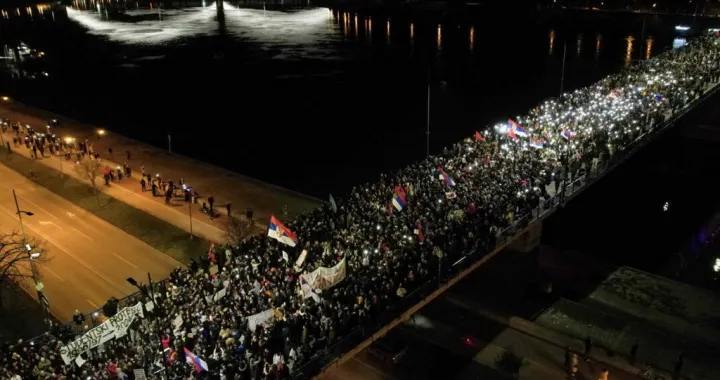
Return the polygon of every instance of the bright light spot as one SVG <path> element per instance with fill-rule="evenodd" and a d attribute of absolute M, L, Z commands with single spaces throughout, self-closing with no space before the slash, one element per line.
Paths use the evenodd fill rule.
<path fill-rule="evenodd" d="M 663 206 L 663 211 L 666 212 L 669 210 L 669 206 L 670 206 L 669 202 L 665 202 Z"/>
<path fill-rule="evenodd" d="M 686 31 L 690 29 L 690 27 L 688 26 L 682 25 L 678 25 L 674 28 L 678 31 Z"/>

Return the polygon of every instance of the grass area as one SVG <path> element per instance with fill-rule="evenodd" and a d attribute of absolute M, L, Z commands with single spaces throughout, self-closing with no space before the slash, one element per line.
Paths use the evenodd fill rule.
<path fill-rule="evenodd" d="M 0 306 L 0 340 L 5 341 L 14 342 L 21 338 L 29 338 L 38 336 L 46 332 L 47 326 L 44 321 L 44 313 L 39 303 L 26 292 L 13 284 L 6 284 L 0 287 L 0 296 L 2 299 Z"/>
<path fill-rule="evenodd" d="M 91 186 L 69 176 L 61 175 L 58 171 L 18 154 L 7 154 L 3 152 L 0 156 L 0 163 L 29 178 L 31 169 L 34 174 L 33 181 L 141 240 L 151 246 L 183 263 L 188 263 L 192 257 L 196 257 L 207 251 L 209 244 L 207 240 L 197 237 L 189 240 L 189 233 L 156 217 L 101 192 L 98 193 L 99 203 L 96 199 Z"/>

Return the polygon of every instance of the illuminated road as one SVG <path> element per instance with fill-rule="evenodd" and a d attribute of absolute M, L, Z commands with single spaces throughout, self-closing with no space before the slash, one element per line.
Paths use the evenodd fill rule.
<path fill-rule="evenodd" d="M 75 308 L 86 313 L 102 306 L 110 296 L 121 298 L 137 290 L 124 280 L 130 276 L 147 283 L 147 272 L 151 273 L 156 280 L 165 279 L 172 269 L 180 265 L 177 261 L 44 188 L 32 182 L 23 176 L 0 164 L 0 233 L 19 232 L 20 226 L 15 213 L 15 206 L 12 195 L 12 189 L 16 190 L 21 209 L 32 212 L 33 216 L 23 218 L 26 233 L 30 236 L 43 241 L 51 260 L 38 266 L 45 287 L 44 291 L 50 303 L 51 312 L 62 321 L 70 320 Z"/>

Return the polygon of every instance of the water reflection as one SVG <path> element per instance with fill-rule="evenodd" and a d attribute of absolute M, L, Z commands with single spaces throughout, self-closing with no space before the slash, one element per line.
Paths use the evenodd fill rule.
<path fill-rule="evenodd" d="M 553 53 L 555 37 L 556 35 L 554 30 L 552 28 L 549 33 L 549 50 L 548 55 L 552 55 Z"/>
<path fill-rule="evenodd" d="M 139 9 L 123 12 L 131 21 L 104 20 L 99 12 L 79 10 L 67 7 L 68 18 L 88 29 L 91 34 L 103 36 L 112 41 L 134 45 L 153 45 L 162 44 L 188 37 L 218 34 L 219 28 L 224 28 L 223 33 L 257 42 L 269 48 L 282 50 L 276 57 L 285 58 L 302 58 L 308 55 L 325 58 L 331 53 L 327 46 L 339 37 L 339 30 L 332 22 L 333 14 L 326 8 L 306 9 L 288 12 L 267 10 L 239 8 L 226 2 L 219 2 L 212 6 L 188 8 L 177 10 L 161 10 L 162 17 L 151 17 L 159 14 L 156 10 Z M 354 14 L 354 36 L 358 36 L 358 15 Z M 344 30 L 347 34 L 349 21 L 347 15 L 343 14 Z M 218 23 L 221 15 L 224 24 Z"/>
<path fill-rule="evenodd" d="M 578 59 L 581 55 L 582 43 L 582 34 L 578 34 L 576 42 L 577 47 L 576 48 L 576 57 L 578 57 Z"/>
<path fill-rule="evenodd" d="M 474 52 L 475 32 L 475 30 L 473 26 L 472 25 L 469 29 L 469 50 L 471 54 Z"/>
<path fill-rule="evenodd" d="M 599 32 L 596 36 L 595 50 L 595 54 L 594 59 L 596 60 L 598 59 L 600 55 L 601 44 L 602 38 L 602 36 Z"/>
<path fill-rule="evenodd" d="M 390 43 L 391 30 L 390 27 L 390 20 L 388 19 L 386 23 L 386 30 L 387 42 Z"/>
<path fill-rule="evenodd" d="M 441 51 L 443 43 L 442 42 L 442 26 L 439 24 L 438 23 L 436 34 L 436 45 L 439 51 L 440 49 Z"/>
<path fill-rule="evenodd" d="M 625 40 L 627 44 L 626 47 L 626 53 L 624 62 L 624 66 L 627 67 L 631 64 L 632 60 L 633 45 L 634 37 L 630 36 L 628 36 Z"/>
<path fill-rule="evenodd" d="M 651 37 L 649 37 L 646 41 L 646 47 L 645 56 L 645 60 L 649 60 L 651 57 L 652 49 L 654 41 L 655 40 Z"/>
<path fill-rule="evenodd" d="M 354 36 L 357 38 L 359 36 L 358 29 L 358 15 L 356 14 L 355 13 L 353 21 L 354 20 L 353 26 L 354 34 Z"/>

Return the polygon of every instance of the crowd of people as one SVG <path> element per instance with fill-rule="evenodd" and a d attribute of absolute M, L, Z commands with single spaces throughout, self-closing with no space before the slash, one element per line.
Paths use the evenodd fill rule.
<path fill-rule="evenodd" d="M 696 38 L 689 45 L 642 62 L 590 86 L 542 103 L 525 115 L 495 125 L 395 174 L 382 174 L 378 183 L 356 186 L 346 198 L 305 213 L 286 223 L 285 239 L 253 235 L 238 246 L 211 249 L 186 268 L 177 268 L 165 281 L 137 296 L 145 309 L 145 318 L 136 318 L 125 337 L 108 341 L 66 364 L 58 352 L 78 336 L 84 329 L 55 326 L 41 341 L 5 343 L 0 352 L 0 379 L 136 379 L 135 369 L 144 369 L 147 378 L 154 379 L 283 379 L 310 374 L 302 366 L 352 332 L 372 325 L 377 317 L 421 285 L 438 278 L 443 271 L 469 252 L 488 252 L 495 248 L 497 236 L 542 202 L 564 192 L 567 184 L 612 158 L 696 98 L 719 80 L 718 39 L 709 36 Z M 306 294 L 300 277 L 321 267 L 329 268 L 346 265 L 336 285 Z M 269 311 L 261 320 L 248 318 Z"/>

